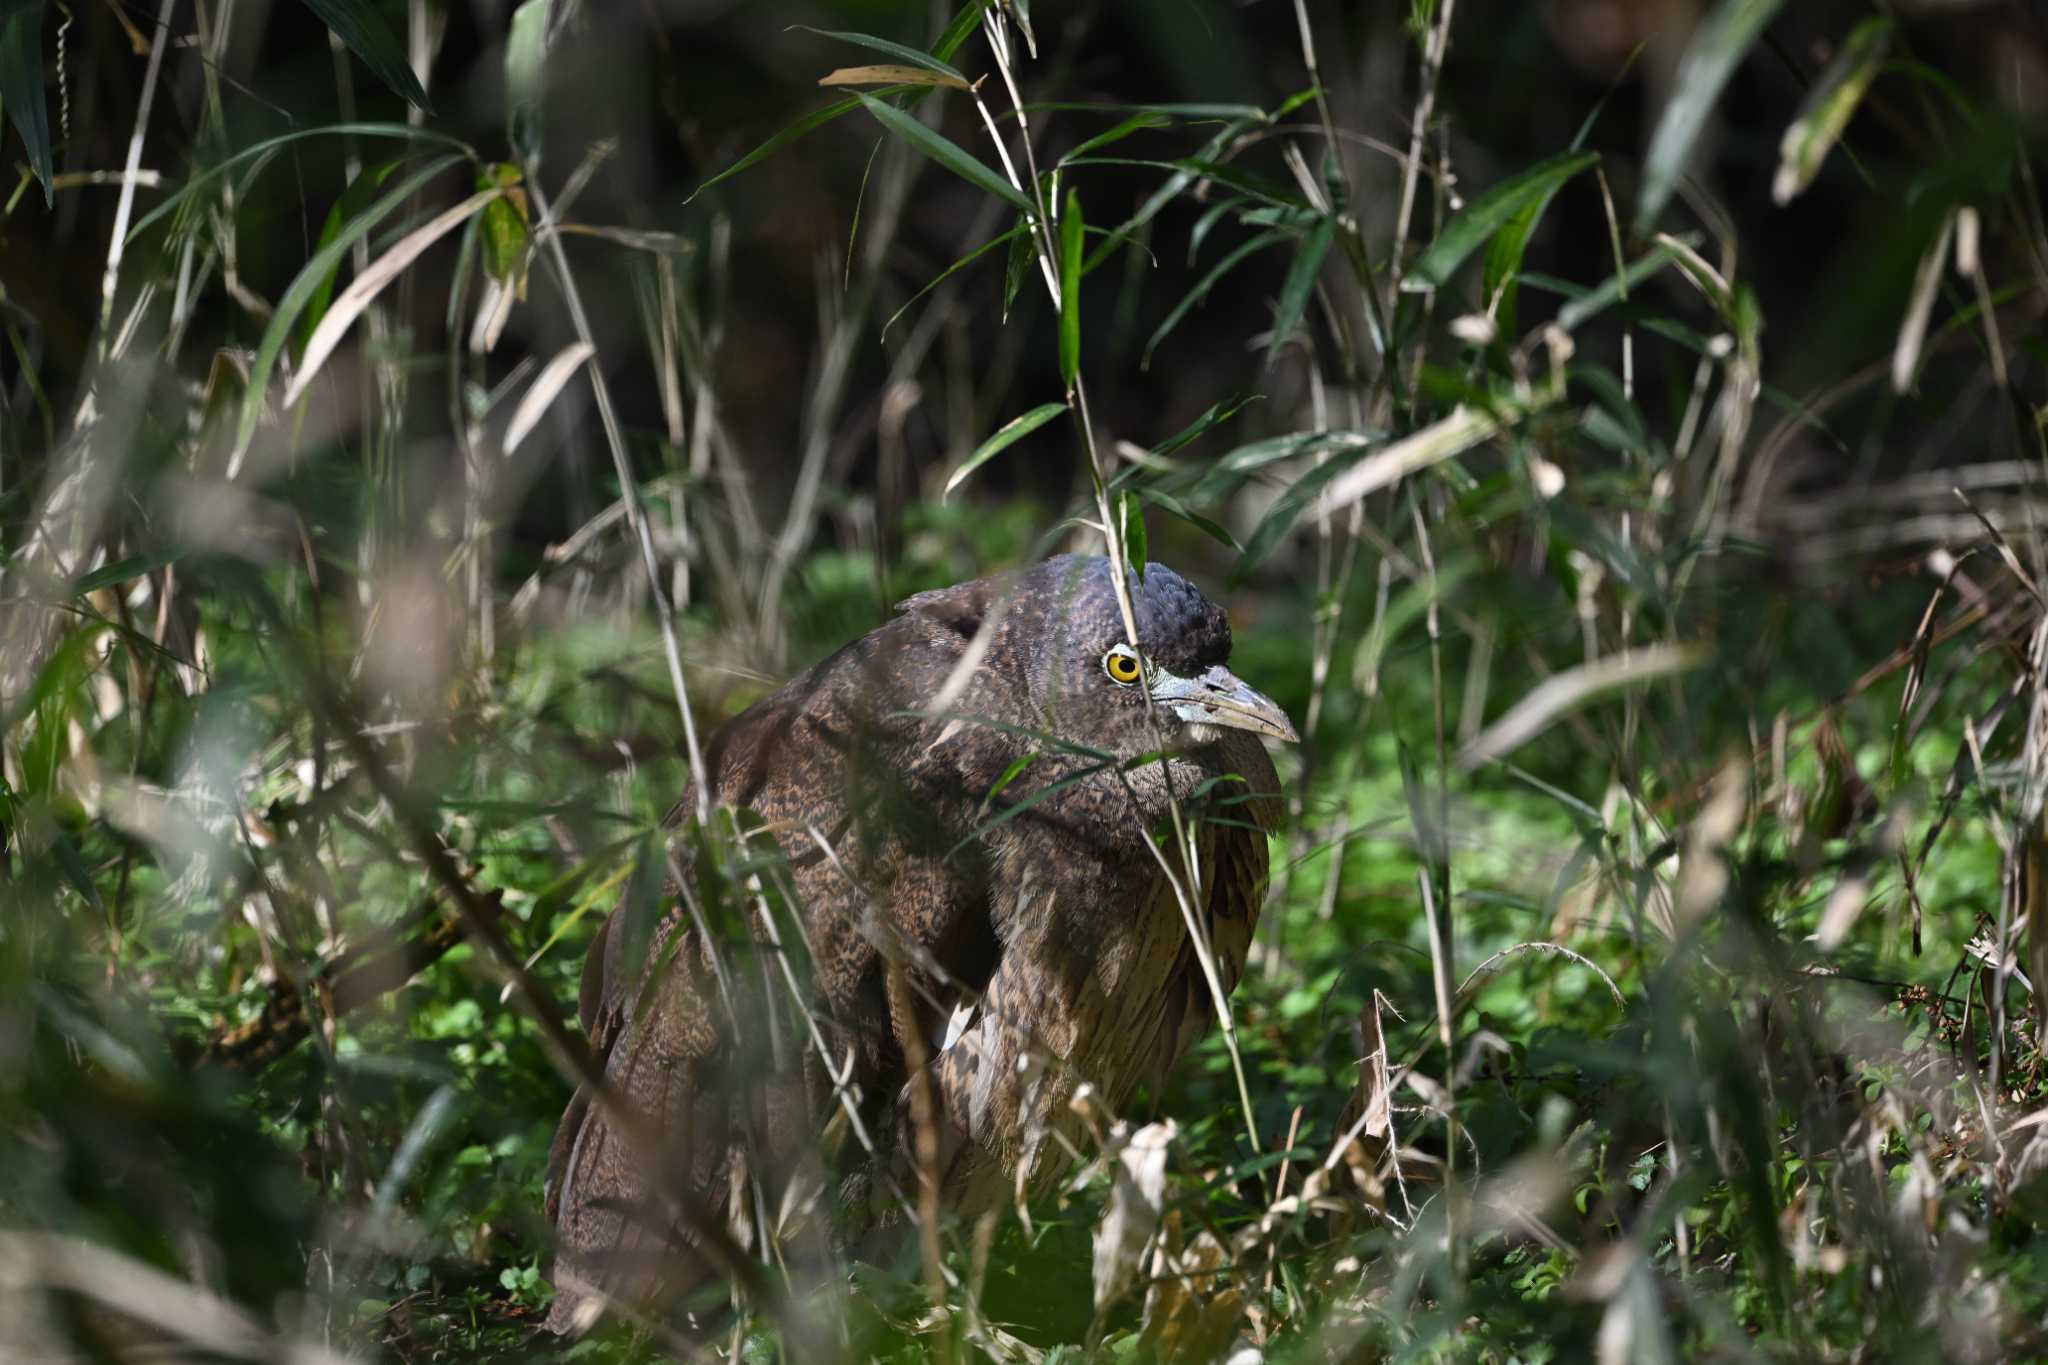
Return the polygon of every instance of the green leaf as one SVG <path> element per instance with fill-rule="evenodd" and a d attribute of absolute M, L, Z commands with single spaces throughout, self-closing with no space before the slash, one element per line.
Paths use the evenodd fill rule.
<path fill-rule="evenodd" d="M 946 497 L 971 473 L 1010 445 L 1069 409 L 1066 403 L 1045 403 L 1012 420 L 983 442 L 948 480 L 941 497 Z"/>
<path fill-rule="evenodd" d="M 1086 265 L 1092 271 L 1155 217 L 1198 177 L 1193 171 L 1177 168 L 1172 175 L 1140 205 L 1134 214 L 1110 234 L 1109 238 L 1092 253 Z M 1242 110 L 1230 119 L 1204 146 L 1198 156 L 1205 159 L 1221 154 L 1247 129 L 1256 124 L 1267 122 L 1269 117 L 1256 109 Z M 1178 111 L 1175 106 L 1153 106 L 1170 114 Z M 1190 113 L 1189 118 L 1203 115 Z"/>
<path fill-rule="evenodd" d="M 430 114 L 433 108 L 406 58 L 405 49 L 368 0 L 303 0 L 309 9 L 393 91 L 416 107 Z"/>
<path fill-rule="evenodd" d="M 1153 447 L 1151 454 L 1162 457 L 1171 454 L 1192 442 L 1220 423 L 1227 420 L 1252 402 L 1261 400 L 1262 395 L 1245 395 L 1222 400 L 1213 405 L 1193 422 L 1172 437 Z"/>
<path fill-rule="evenodd" d="M 315 250 L 332 241 L 345 225 L 371 198 L 375 192 L 402 163 L 395 161 L 379 167 L 367 168 L 348 185 L 328 211 Z M 328 309 L 341 262 L 336 258 L 303 313 L 296 343 L 299 353 Z"/>
<path fill-rule="evenodd" d="M 1565 330 L 1571 331 L 1604 310 L 1682 254 L 1676 247 L 1667 244 L 1656 247 L 1599 286 L 1568 302 L 1558 311 L 1557 324 Z"/>
<path fill-rule="evenodd" d="M 708 189 L 748 169 L 823 125 L 861 106 L 858 98 L 845 98 L 798 118 L 698 186 L 684 201 L 686 205 Z M 975 29 L 988 0 L 970 0 L 955 15 L 931 53 L 942 62 L 951 56 Z M 914 104 L 930 91 L 928 87 L 908 92 L 910 104 Z"/>
<path fill-rule="evenodd" d="M 198 174 L 137 221 L 125 239 L 131 243 L 144 231 L 165 216 L 175 212 L 196 192 L 243 164 L 271 153 L 284 145 L 308 138 L 323 136 L 383 137 L 439 143 L 459 151 L 473 161 L 479 159 L 467 143 L 443 134 L 402 124 L 370 122 L 337 124 L 283 134 L 260 141 Z"/>
<path fill-rule="evenodd" d="M 1562 154 L 1531 167 L 1490 188 L 1451 219 L 1402 281 L 1403 290 L 1421 291 L 1442 287 L 1467 257 L 1526 208 L 1550 197 L 1562 184 L 1598 161 L 1597 153 L 1582 151 Z"/>
<path fill-rule="evenodd" d="M 931 54 L 909 46 L 863 33 L 826 31 L 806 25 L 798 24 L 790 27 L 825 37 L 839 40 L 886 54 L 905 64 L 931 71 L 957 82 L 964 88 L 971 88 L 972 83 L 958 70 L 944 60 Z"/>
<path fill-rule="evenodd" d="M 176 561 L 183 554 L 182 550 L 167 550 L 125 558 L 85 574 L 74 583 L 71 590 L 72 596 L 79 596 L 128 581 Z"/>
<path fill-rule="evenodd" d="M 1334 223 L 1325 217 L 1303 238 L 1282 287 L 1267 352 L 1269 365 L 1288 336 L 1292 334 L 1304 315 L 1308 298 L 1314 286 L 1332 241 Z"/>
<path fill-rule="evenodd" d="M 237 435 L 236 452 L 246 450 L 259 420 L 270 374 L 298 316 L 309 306 L 324 280 L 354 243 L 410 200 L 414 194 L 465 158 L 451 156 L 440 158 L 406 180 L 350 222 L 315 253 L 290 284 L 278 304 L 252 358 Z"/>
<path fill-rule="evenodd" d="M 1247 541 L 1228 578 L 1232 584 L 1241 583 L 1278 545 L 1304 510 L 1330 481 L 1374 448 L 1371 443 L 1357 442 L 1339 448 L 1332 458 L 1308 470 L 1292 482 L 1267 511 Z M 1339 432 L 1317 435 L 1356 438 L 1360 433 Z M 1331 447 L 1334 442 L 1325 445 L 1312 444 L 1295 453 Z"/>
<path fill-rule="evenodd" d="M 1028 249 L 1030 237 L 1027 225 L 1019 223 L 952 263 L 944 270 L 921 287 L 892 314 L 881 330 L 883 338 L 908 310 L 951 275 L 996 247 L 1022 240 Z M 1008 301 L 1006 297 L 1005 312 L 1007 316 Z"/>
<path fill-rule="evenodd" d="M 1336 429 L 1325 431 L 1296 432 L 1268 438 L 1237 447 L 1220 458 L 1203 473 L 1192 494 L 1199 502 L 1221 497 L 1233 491 L 1251 475 L 1269 466 L 1291 459 L 1334 451 L 1361 449 L 1385 441 L 1386 433 L 1365 429 Z"/>
<path fill-rule="evenodd" d="M 4 105 L 27 153 L 30 168 L 44 189 L 46 208 L 53 203 L 53 161 L 41 63 L 41 33 L 44 5 L 37 0 L 10 6 L 0 17 L 0 105 Z"/>
<path fill-rule="evenodd" d="M 916 150 L 977 187 L 1028 213 L 1032 210 L 1031 204 L 1018 190 L 984 164 L 955 144 L 898 108 L 863 91 L 855 96 L 884 127 L 911 145 Z"/>
<path fill-rule="evenodd" d="M 1059 338 L 1060 367 L 1064 385 L 1071 396 L 1078 371 L 1080 350 L 1080 289 L 1083 262 L 1085 226 L 1077 193 L 1070 189 L 1061 221 L 1061 308 Z"/>
<path fill-rule="evenodd" d="M 1636 213 L 1638 229 L 1646 232 L 1661 213 L 1688 162 L 1699 133 L 1731 74 L 1781 5 L 1782 0 L 1723 0 L 1695 31 L 1680 62 L 1671 93 L 1649 145 Z"/>
<path fill-rule="evenodd" d="M 1082 142 L 1065 154 L 1056 164 L 1062 166 L 1099 148 L 1121 140 L 1139 131 L 1171 125 L 1172 120 L 1156 111 L 1145 110 L 1131 116 L 1108 130 Z"/>
<path fill-rule="evenodd" d="M 969 0 L 955 15 L 932 48 L 933 55 L 943 60 L 951 57 L 979 25 L 981 15 L 989 0 Z"/>
<path fill-rule="evenodd" d="M 1822 75 L 1781 140 L 1779 167 L 1773 182 L 1772 199 L 1781 206 L 1788 203 L 1811 184 L 1832 147 L 1838 141 L 1883 62 L 1896 24 L 1891 18 L 1880 16 L 1866 19 L 1856 27 Z"/>
<path fill-rule="evenodd" d="M 105 906 L 77 847 L 66 831 L 52 823 L 49 829 L 51 851 L 65 876 L 97 914 L 105 915 Z"/>
<path fill-rule="evenodd" d="M 727 167 L 702 183 L 682 202 L 686 205 L 710 188 L 758 163 L 823 125 L 859 107 L 863 95 L 840 100 L 796 119 Z"/>
<path fill-rule="evenodd" d="M 1237 552 L 1241 548 L 1225 527 L 1211 518 L 1192 511 L 1178 498 L 1162 489 L 1149 485 L 1137 485 L 1133 491 L 1145 501 L 1167 512 L 1229 549 Z"/>
<path fill-rule="evenodd" d="M 1119 503 L 1119 532 L 1125 561 L 1143 583 L 1148 555 L 1148 541 L 1143 512 L 1143 502 L 1136 492 L 1126 491 Z"/>
<path fill-rule="evenodd" d="M 1290 235 L 1278 229 L 1271 229 L 1242 244 L 1227 255 L 1200 280 L 1174 307 L 1148 340 L 1142 358 L 1142 367 L 1149 367 L 1151 357 L 1156 348 L 1178 325 L 1190 310 L 1203 300 L 1211 289 L 1245 259 L 1256 252 L 1286 239 Z"/>
<path fill-rule="evenodd" d="M 538 167 L 542 141 L 542 110 L 545 81 L 545 61 L 552 0 L 526 0 L 514 11 L 508 34 L 504 60 L 508 141 L 524 167 Z"/>
<path fill-rule="evenodd" d="M 1020 222 L 1011 240 L 1011 249 L 1007 257 L 1002 304 L 1002 321 L 1007 323 L 1017 295 L 1037 260 L 1036 236 L 1027 220 Z"/>

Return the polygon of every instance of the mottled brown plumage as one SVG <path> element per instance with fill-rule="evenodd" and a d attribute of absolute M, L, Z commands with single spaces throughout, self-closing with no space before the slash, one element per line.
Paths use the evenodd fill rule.
<path fill-rule="evenodd" d="M 552 1151 L 547 1212 L 557 1231 L 555 1328 L 579 1328 L 609 1299 L 653 1309 L 717 1271 L 723 1234 L 749 1250 L 776 1239 L 789 1257 L 856 1245 L 899 1222 L 924 1170 L 936 1171 L 940 1203 L 970 1215 L 1045 1184 L 1079 1130 L 1069 1100 L 1085 1082 L 1114 1110 L 1141 1081 L 1163 1078 L 1209 1021 L 1212 1003 L 1178 901 L 1148 842 L 1176 797 L 1196 829 L 1193 889 L 1227 991 L 1243 967 L 1264 892 L 1278 781 L 1257 734 L 1294 738 L 1279 708 L 1228 673 L 1228 618 L 1182 578 L 1158 564 L 1130 580 L 1144 665 L 1137 680 L 1106 560 L 1062 556 L 1016 574 L 911 597 L 900 614 L 722 727 L 705 753 L 713 803 L 760 818 L 748 847 L 780 856 L 709 877 L 703 853 L 681 855 L 659 921 L 641 928 L 623 906 L 592 944 L 580 1012 L 614 1099 L 609 1109 L 580 1094 L 565 1114 Z M 914 1115 L 928 1077 L 939 1149 L 920 1164 Z M 802 908 L 766 916 L 743 878 L 748 871 Z"/>

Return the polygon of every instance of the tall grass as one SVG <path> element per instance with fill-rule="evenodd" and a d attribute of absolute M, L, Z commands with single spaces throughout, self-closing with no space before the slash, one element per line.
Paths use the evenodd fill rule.
<path fill-rule="evenodd" d="M 1579 5 L 1512 20 L 1478 5 L 1150 10 L 740 11 L 702 29 L 529 0 L 503 19 L 329 0 L 263 17 L 210 5 L 0 14 L 0 91 L 24 166 L 0 224 L 0 871 L 0 1344 L 32 1357 L 454 1358 L 557 1349 L 534 1335 L 550 1294 L 540 1185 L 552 1123 L 574 1085 L 602 1086 L 568 1008 L 589 935 L 615 904 L 657 910 L 674 837 L 739 852 L 690 776 L 713 727 L 910 594 L 1067 547 L 1174 563 L 1235 608 L 1239 670 L 1303 722 L 1253 966 L 1197 1055 L 1131 1113 L 1084 1115 L 1094 1142 L 1055 1196 L 994 1220 L 932 1219 L 901 1259 L 805 1285 L 757 1243 L 730 1312 L 601 1333 L 586 1357 L 1303 1359 L 2022 1358 L 2043 1352 L 2048 942 L 2042 504 L 2048 251 L 2037 178 L 2043 36 L 2019 6 L 1964 18 L 1725 0 L 1618 47 Z M 1533 61 L 1555 64 L 1553 109 L 1503 93 Z"/>

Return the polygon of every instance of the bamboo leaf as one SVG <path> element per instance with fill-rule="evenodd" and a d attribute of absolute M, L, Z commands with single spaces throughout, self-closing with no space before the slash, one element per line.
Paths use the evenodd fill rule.
<path fill-rule="evenodd" d="M 1784 134 L 1780 148 L 1780 164 L 1773 183 L 1772 197 L 1779 206 L 1788 203 L 1812 184 L 1828 154 L 1843 133 L 1884 60 L 1896 24 L 1888 17 L 1878 16 L 1864 20 L 1854 30 L 1824 72 Z"/>
<path fill-rule="evenodd" d="M 523 397 L 507 427 L 502 446 L 504 455 L 511 456 L 537 424 L 555 398 L 587 360 L 595 353 L 595 346 L 579 341 L 565 347 L 552 358 Z"/>
<path fill-rule="evenodd" d="M 819 79 L 818 84 L 823 87 L 873 85 L 877 86 L 908 85 L 934 86 L 964 90 L 973 89 L 964 79 L 947 73 L 900 65 L 883 64 L 840 68 Z"/>
<path fill-rule="evenodd" d="M 1461 749 L 1454 763 L 1459 771 L 1469 771 L 1520 747 L 1561 716 L 1615 691 L 1703 665 L 1709 657 L 1709 650 L 1699 645 L 1657 644 L 1615 654 L 1569 668 L 1544 680 L 1518 701 L 1503 716 Z"/>
<path fill-rule="evenodd" d="M 1142 358 L 1142 366 L 1147 367 L 1156 348 L 1210 291 L 1241 262 L 1256 252 L 1286 239 L 1289 234 L 1277 229 L 1271 229 L 1242 244 L 1227 255 L 1200 280 L 1174 307 L 1148 340 Z"/>
<path fill-rule="evenodd" d="M 945 83 L 963 89 L 972 89 L 972 84 L 960 71 L 941 58 L 909 46 L 863 33 L 825 30 L 799 24 L 790 27 L 817 35 L 861 46 L 895 58 L 900 63 L 949 78 Z"/>
<path fill-rule="evenodd" d="M 1306 309 L 1306 305 L 1332 241 L 1334 225 L 1330 219 L 1322 218 L 1303 239 L 1282 287 L 1267 352 L 1269 366 L 1283 343 L 1301 321 Z"/>
<path fill-rule="evenodd" d="M 175 212 L 195 193 L 241 165 L 274 152 L 285 145 L 309 138 L 324 136 L 380 137 L 439 143 L 464 154 L 472 160 L 479 159 L 468 144 L 444 134 L 403 124 L 369 122 L 335 124 L 278 135 L 258 142 L 198 174 L 137 221 L 125 239 L 132 243 L 138 235 L 167 215 Z"/>
<path fill-rule="evenodd" d="M 884 127 L 911 145 L 916 150 L 981 189 L 1028 213 L 1032 206 L 1018 190 L 983 163 L 952 142 L 900 109 L 864 92 L 858 92 L 855 96 Z"/>
<path fill-rule="evenodd" d="M 823 125 L 861 106 L 859 97 L 840 100 L 796 119 L 734 162 L 702 183 L 682 202 L 686 205 L 710 188 L 746 170 Z"/>
<path fill-rule="evenodd" d="M 1028 247 L 1030 235 L 1027 225 L 1020 222 L 952 263 L 948 267 L 922 286 L 893 313 L 881 329 L 881 336 L 886 338 L 887 334 L 909 309 L 952 275 L 973 261 L 999 246 L 1022 239 Z M 1007 314 L 1007 298 L 1004 308 Z"/>
<path fill-rule="evenodd" d="M 1568 152 L 1532 166 L 1490 188 L 1453 217 L 1401 282 L 1404 290 L 1423 291 L 1442 287 L 1467 257 L 1524 210 L 1547 200 L 1561 185 L 1598 161 L 1596 152 Z"/>
<path fill-rule="evenodd" d="M 464 158 L 455 156 L 441 158 L 406 180 L 348 224 L 313 255 L 292 282 L 278 304 L 252 358 L 236 441 L 237 456 L 247 449 L 260 416 L 270 374 L 297 318 L 306 308 L 335 264 L 360 239 L 409 200 L 413 194 Z"/>
<path fill-rule="evenodd" d="M 941 494 L 942 499 L 946 497 L 975 470 L 1014 443 L 1069 409 L 1065 403 L 1045 403 L 1012 420 L 983 442 L 948 480 Z"/>
<path fill-rule="evenodd" d="M 1447 416 L 1389 446 L 1361 462 L 1331 486 L 1319 502 L 1317 510 L 1320 516 L 1338 510 L 1405 476 L 1452 457 L 1490 438 L 1500 427 L 1499 418 L 1481 410 L 1460 406 Z"/>
<path fill-rule="evenodd" d="M 1918 363 L 1956 222 L 1956 213 L 1952 210 L 1944 216 L 1917 269 L 1913 287 L 1895 344 L 1891 376 L 1892 389 L 1904 394 L 1911 386 Z"/>
<path fill-rule="evenodd" d="M 182 556 L 183 550 L 166 550 L 126 558 L 103 566 L 80 577 L 71 587 L 72 596 L 80 596 L 125 582 L 174 562 Z"/>
<path fill-rule="evenodd" d="M 306 5 L 387 86 L 417 108 L 432 114 L 433 107 L 407 59 L 404 47 L 368 0 L 303 0 Z"/>
<path fill-rule="evenodd" d="M 542 120 L 547 42 L 552 0 L 527 0 L 514 11 L 507 38 L 504 62 L 506 89 L 507 138 L 523 166 L 530 170 L 538 166 L 542 144 Z"/>
<path fill-rule="evenodd" d="M 1694 146 L 1712 108 L 1733 73 L 1783 0 L 1723 0 L 1695 31 L 1680 62 L 1672 91 L 1649 145 L 1636 214 L 1639 231 L 1648 231 L 1663 209 L 1689 161 Z"/>
<path fill-rule="evenodd" d="M 307 341 L 303 357 L 282 402 L 288 408 L 295 404 L 343 335 L 380 292 L 432 244 L 506 193 L 505 188 L 495 185 L 482 190 L 409 233 L 351 282 Z"/>
<path fill-rule="evenodd" d="M 1143 512 L 1143 501 L 1135 492 L 1127 491 L 1119 501 L 1119 532 L 1125 562 L 1136 573 L 1141 584 L 1144 579 L 1148 556 L 1148 539 Z"/>
<path fill-rule="evenodd" d="M 1241 583 L 1276 548 L 1304 510 L 1327 484 L 1361 459 L 1372 447 L 1368 444 L 1349 444 L 1323 463 L 1313 467 L 1291 482 L 1281 496 L 1274 501 L 1248 539 L 1230 573 L 1229 580 L 1233 585 Z"/>
<path fill-rule="evenodd" d="M 823 125 L 860 107 L 859 99 L 847 98 L 800 117 L 702 183 L 684 201 L 685 205 L 710 188 L 748 169 Z M 975 29 L 988 0 L 970 0 L 955 15 L 933 49 L 932 55 L 942 62 L 951 56 Z M 909 102 L 914 103 L 930 89 L 926 87 L 909 91 Z"/>
<path fill-rule="evenodd" d="M 44 6 L 39 1 L 11 6 L 0 17 L 0 100 L 23 143 L 31 171 L 44 188 L 46 208 L 53 203 L 53 160 L 41 62 L 41 32 Z"/>
<path fill-rule="evenodd" d="M 1144 110 L 1127 118 L 1107 131 L 1085 140 L 1060 158 L 1056 164 L 1063 167 L 1070 161 L 1143 130 L 1167 126 L 1173 121 L 1166 116 L 1153 110 Z"/>

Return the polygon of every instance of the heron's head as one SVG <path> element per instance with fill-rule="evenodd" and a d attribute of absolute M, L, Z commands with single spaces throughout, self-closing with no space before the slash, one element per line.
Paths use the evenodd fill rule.
<path fill-rule="evenodd" d="M 1121 755 L 1212 744 L 1233 729 L 1295 742 L 1299 736 L 1280 706 L 1230 671 L 1231 631 L 1226 613 L 1183 577 L 1161 564 L 1149 564 L 1142 578 L 1130 572 L 1129 589 L 1138 638 L 1133 649 L 1105 557 L 1058 556 L 1023 573 L 1016 582 L 1020 607 L 1039 635 L 1029 668 L 1034 703 L 1063 738 Z"/>

